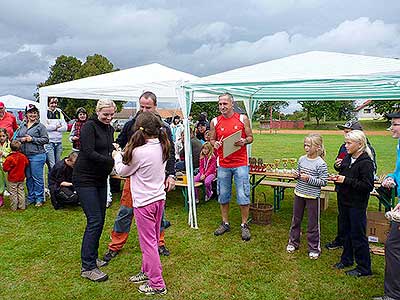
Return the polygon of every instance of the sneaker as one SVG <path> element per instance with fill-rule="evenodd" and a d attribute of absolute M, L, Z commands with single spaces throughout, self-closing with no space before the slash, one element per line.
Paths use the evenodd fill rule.
<path fill-rule="evenodd" d="M 35 205 L 35 207 L 39 207 L 43 206 L 43 202 L 37 202 Z"/>
<path fill-rule="evenodd" d="M 229 232 L 230 231 L 230 227 L 229 223 L 226 223 L 222 222 L 219 227 L 215 230 L 214 235 L 217 236 L 224 234 L 225 232 Z"/>
<path fill-rule="evenodd" d="M 159 254 L 164 256 L 168 256 L 170 255 L 170 251 L 163 245 L 158 247 Z"/>
<path fill-rule="evenodd" d="M 138 274 L 132 276 L 128 279 L 130 282 L 137 283 L 143 283 L 148 281 L 149 280 L 148 276 L 144 273 L 143 272 L 139 272 Z"/>
<path fill-rule="evenodd" d="M 212 194 L 208 197 L 206 194 L 205 198 L 205 202 L 207 202 L 213 197 L 213 193 L 210 193 Z"/>
<path fill-rule="evenodd" d="M 109 263 L 108 262 L 98 259 L 96 259 L 96 264 L 98 268 L 105 266 Z"/>
<path fill-rule="evenodd" d="M 81 271 L 81 277 L 86 278 L 92 281 L 97 282 L 105 281 L 108 279 L 108 275 L 97 268 L 94 269 L 86 271 Z"/>
<path fill-rule="evenodd" d="M 309 254 L 309 258 L 313 260 L 314 260 L 318 259 L 320 254 L 317 252 L 310 252 Z"/>
<path fill-rule="evenodd" d="M 390 297 L 386 295 L 378 297 L 371 298 L 373 299 L 371 300 L 395 300 L 395 299 Z"/>
<path fill-rule="evenodd" d="M 328 250 L 332 250 L 340 248 L 343 248 L 343 244 L 338 242 L 338 241 L 335 240 L 331 242 L 326 244 L 325 246 Z"/>
<path fill-rule="evenodd" d="M 242 225 L 241 226 L 241 236 L 243 241 L 249 241 L 251 237 L 250 231 L 249 227 L 247 223 L 246 223 Z"/>
<path fill-rule="evenodd" d="M 333 268 L 340 270 L 347 268 L 353 265 L 348 265 L 341 262 L 339 262 L 335 264 L 334 263 Z"/>
<path fill-rule="evenodd" d="M 109 249 L 104 255 L 103 258 L 104 261 L 108 263 L 110 261 L 118 255 L 118 251 L 114 251 Z"/>
<path fill-rule="evenodd" d="M 286 248 L 286 251 L 289 253 L 294 253 L 296 249 L 293 245 L 289 244 L 288 244 Z"/>
<path fill-rule="evenodd" d="M 10 194 L 6 189 L 3 194 L 3 196 L 8 197 L 10 196 Z"/>
<path fill-rule="evenodd" d="M 355 269 L 350 270 L 345 272 L 346 274 L 347 275 L 352 277 L 356 277 L 369 276 L 373 274 L 371 273 L 361 273 L 359 270 L 355 268 Z"/>
<path fill-rule="evenodd" d="M 138 291 L 146 295 L 163 295 L 167 294 L 167 289 L 165 288 L 157 289 L 153 288 L 147 283 L 144 284 L 139 286 Z"/>

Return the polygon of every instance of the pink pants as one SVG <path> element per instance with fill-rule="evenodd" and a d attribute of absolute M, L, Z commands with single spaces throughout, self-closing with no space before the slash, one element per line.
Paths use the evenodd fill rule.
<path fill-rule="evenodd" d="M 162 275 L 162 268 L 158 250 L 158 243 L 160 235 L 160 226 L 165 202 L 164 200 L 160 200 L 143 207 L 134 208 L 134 215 L 137 227 L 139 242 L 142 253 L 142 270 L 149 278 L 149 284 L 152 288 L 159 289 L 166 287 Z"/>
<path fill-rule="evenodd" d="M 214 174 L 210 174 L 204 179 L 204 183 L 206 192 L 206 195 L 209 199 L 212 195 L 212 183 L 215 178 L 215 176 Z M 200 179 L 201 174 L 199 172 L 194 178 L 194 182 L 198 182 L 202 181 Z M 197 200 L 198 198 L 198 188 L 196 188 L 195 191 L 195 196 Z"/>

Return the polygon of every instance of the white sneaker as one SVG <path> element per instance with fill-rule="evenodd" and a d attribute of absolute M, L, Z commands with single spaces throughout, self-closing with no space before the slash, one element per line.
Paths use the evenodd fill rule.
<path fill-rule="evenodd" d="M 11 195 L 10 194 L 6 189 L 3 194 L 3 196 L 7 197 Z"/>
<path fill-rule="evenodd" d="M 309 254 L 309 258 L 315 260 L 319 258 L 320 254 L 316 252 L 310 252 Z"/>
<path fill-rule="evenodd" d="M 289 253 L 295 253 L 293 252 L 297 249 L 292 245 L 288 244 L 286 248 L 286 251 Z"/>
<path fill-rule="evenodd" d="M 107 200 L 106 204 L 106 208 L 109 208 L 112 204 L 112 199 L 108 199 L 110 200 Z"/>

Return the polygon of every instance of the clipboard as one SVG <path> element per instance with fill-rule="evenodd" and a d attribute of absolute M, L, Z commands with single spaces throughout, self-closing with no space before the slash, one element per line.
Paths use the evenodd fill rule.
<path fill-rule="evenodd" d="M 241 130 L 240 130 L 236 132 L 223 139 L 222 144 L 223 142 L 223 157 L 225 158 L 231 154 L 237 151 L 242 147 L 240 146 L 235 146 L 234 143 L 240 140 L 242 132 Z"/>

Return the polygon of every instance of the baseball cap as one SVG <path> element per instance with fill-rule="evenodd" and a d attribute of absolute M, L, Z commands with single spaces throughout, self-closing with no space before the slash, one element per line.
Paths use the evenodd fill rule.
<path fill-rule="evenodd" d="M 337 125 L 338 128 L 342 130 L 346 129 L 357 130 L 363 130 L 361 124 L 357 121 L 349 121 L 342 125 Z"/>
<path fill-rule="evenodd" d="M 38 108 L 33 104 L 29 104 L 27 105 L 26 105 L 25 109 L 25 113 L 28 113 L 26 112 L 33 110 L 37 110 L 38 112 Z"/>
<path fill-rule="evenodd" d="M 389 113 L 384 116 L 387 116 L 385 117 L 389 119 L 396 118 L 400 118 L 400 111 L 397 112 Z"/>
<path fill-rule="evenodd" d="M 5 107 L 4 103 L 0 101 L 0 108 L 4 108 Z"/>

